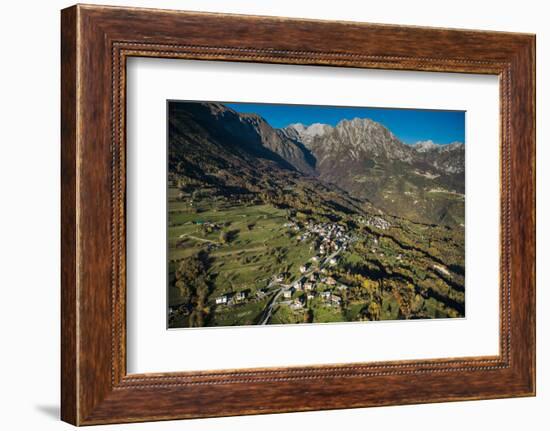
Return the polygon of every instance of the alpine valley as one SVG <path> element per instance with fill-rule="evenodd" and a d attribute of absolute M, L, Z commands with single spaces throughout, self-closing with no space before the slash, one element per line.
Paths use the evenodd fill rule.
<path fill-rule="evenodd" d="M 465 317 L 464 275 L 465 147 L 462 143 L 439 145 L 427 140 L 410 145 L 401 142 L 386 126 L 367 118 L 345 118 L 334 126 L 318 123 L 307 126 L 297 123 L 281 128 L 274 128 L 258 114 L 238 112 L 221 103 L 168 102 L 168 324 L 170 328 L 187 327 L 248 325 Z"/>

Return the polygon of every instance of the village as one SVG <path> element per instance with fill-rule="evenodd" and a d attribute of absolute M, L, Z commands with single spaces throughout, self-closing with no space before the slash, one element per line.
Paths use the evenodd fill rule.
<path fill-rule="evenodd" d="M 357 214 L 334 221 L 327 217 L 309 215 L 269 205 L 240 205 L 219 210 L 214 207 L 183 213 L 172 223 L 174 251 L 178 253 L 192 247 L 204 253 L 206 270 L 203 269 L 208 289 L 204 291 L 202 309 L 209 320 L 207 326 L 260 325 L 273 325 L 293 323 L 324 323 L 340 321 L 377 320 L 383 318 L 397 318 L 400 308 L 400 301 L 409 301 L 408 290 L 404 290 L 404 296 L 393 295 L 393 290 L 419 282 L 428 287 L 430 293 L 446 287 L 447 281 L 456 277 L 449 267 L 436 260 L 410 271 L 406 241 L 393 235 L 398 220 L 370 213 Z M 405 315 L 449 315 L 455 307 L 460 312 L 460 291 L 452 291 L 453 297 L 445 302 L 411 296 L 415 304 L 403 306 Z M 194 309 L 190 300 L 168 307 L 168 318 L 179 323 L 191 318 Z M 376 294 L 377 307 L 369 306 L 380 275 L 399 281 L 385 283 L 385 290 Z M 430 258 L 426 251 L 414 249 L 412 253 L 423 261 Z M 184 268 L 185 259 L 171 262 L 175 269 Z M 423 242 L 423 226 L 414 227 Z M 367 259 L 373 262 L 369 267 L 363 263 Z M 450 235 L 447 230 L 441 229 L 441 235 Z"/>
<path fill-rule="evenodd" d="M 349 233 L 344 225 L 327 222 L 320 223 L 311 221 L 301 223 L 294 221 L 288 221 L 283 226 L 297 235 L 296 239 L 301 242 L 307 241 L 311 243 L 309 249 L 313 255 L 308 261 L 301 264 L 296 273 L 283 272 L 272 275 L 269 279 L 266 287 L 256 291 L 253 296 L 249 290 L 223 294 L 214 299 L 215 305 L 219 307 L 230 307 L 251 301 L 264 299 L 269 296 L 271 297 L 262 313 L 258 324 L 268 324 L 277 307 L 288 306 L 291 310 L 298 312 L 312 306 L 313 303 L 327 307 L 342 307 L 342 292 L 348 289 L 348 285 L 338 282 L 333 273 L 339 262 L 339 255 L 346 250 L 355 238 Z"/>

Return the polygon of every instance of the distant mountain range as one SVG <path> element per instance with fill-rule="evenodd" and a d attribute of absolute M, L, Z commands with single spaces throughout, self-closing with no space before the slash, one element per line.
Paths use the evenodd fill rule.
<path fill-rule="evenodd" d="M 285 128 L 277 130 L 280 135 L 302 143 L 310 150 L 317 160 L 316 169 L 322 171 L 322 164 L 328 160 L 334 160 L 334 155 L 342 156 L 338 160 L 358 160 L 373 158 L 379 158 L 402 161 L 409 163 L 425 163 L 436 170 L 454 174 L 464 172 L 464 143 L 454 142 L 450 144 L 437 144 L 430 140 L 420 141 L 413 145 L 404 144 L 382 125 L 369 119 L 355 118 L 351 120 L 343 120 L 334 127 L 327 124 L 315 123 L 309 126 L 298 123 L 292 124 Z"/>
<path fill-rule="evenodd" d="M 173 136 L 181 142 L 169 156 L 170 169 L 185 170 L 186 175 L 205 178 L 214 183 L 228 183 L 238 187 L 271 192 L 286 185 L 269 178 L 269 174 L 291 178 L 302 176 L 331 190 L 335 187 L 349 193 L 348 203 L 356 206 L 355 200 L 373 206 L 389 214 L 424 223 L 435 224 L 458 225 L 464 223 L 464 180 L 465 148 L 462 142 L 439 146 L 431 141 L 418 142 L 414 145 L 404 144 L 388 129 L 379 123 L 367 118 L 346 119 L 333 126 L 318 123 L 307 126 L 297 123 L 281 129 L 274 128 L 263 118 L 255 114 L 242 114 L 220 103 L 172 102 L 170 106 L 170 128 L 178 131 Z M 235 168 L 241 175 L 234 175 Z"/>

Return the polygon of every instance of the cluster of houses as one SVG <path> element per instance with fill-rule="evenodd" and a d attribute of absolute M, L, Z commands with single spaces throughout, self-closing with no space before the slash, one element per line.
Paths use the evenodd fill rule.
<path fill-rule="evenodd" d="M 345 226 L 334 223 L 317 223 L 307 222 L 305 226 L 308 232 L 317 236 L 320 241 L 318 244 L 318 249 L 317 251 L 319 255 L 323 255 L 338 251 L 342 249 L 344 250 L 347 248 L 347 244 L 351 239 L 350 234 L 346 232 Z"/>
<path fill-rule="evenodd" d="M 318 242 L 318 254 L 323 255 L 328 254 L 333 251 L 346 248 L 346 244 L 351 238 L 344 226 L 334 223 L 316 223 L 309 221 L 302 226 L 296 222 L 291 221 L 284 224 L 283 226 L 302 233 L 298 236 L 298 240 L 305 241 L 311 238 L 317 238 L 321 241 Z"/>
<path fill-rule="evenodd" d="M 298 223 L 291 221 L 290 221 L 283 224 L 283 227 L 289 228 L 297 232 L 299 232 L 301 229 Z"/>
<path fill-rule="evenodd" d="M 341 306 L 342 301 L 342 297 L 329 290 L 322 291 L 318 295 L 314 292 L 310 292 L 306 294 L 292 300 L 292 294 L 290 290 L 284 292 L 284 298 L 286 299 L 287 303 L 291 309 L 296 310 L 303 309 L 306 305 L 307 301 L 311 301 L 317 297 L 323 301 L 325 305 L 334 306 Z"/>
<path fill-rule="evenodd" d="M 288 221 L 283 226 L 296 232 L 300 232 L 298 239 L 303 241 L 309 238 L 316 239 L 317 254 L 299 268 L 302 277 L 287 288 L 282 291 L 283 300 L 295 311 L 304 308 L 307 301 L 312 300 L 318 296 L 325 304 L 337 306 L 341 305 L 341 297 L 328 289 L 345 290 L 347 286 L 338 284 L 332 276 L 328 276 L 327 268 L 319 268 L 318 264 L 324 259 L 323 263 L 332 266 L 338 265 L 338 258 L 336 252 L 346 249 L 351 237 L 345 226 L 334 223 L 316 223 L 309 221 L 302 225 L 293 221 Z M 215 305 L 233 305 L 244 302 L 248 297 L 248 291 L 223 294 L 215 299 Z M 286 272 L 282 272 L 272 277 L 273 282 L 282 283 L 291 275 Z M 264 298 L 268 293 L 262 290 L 255 293 L 258 298 Z M 306 293 L 298 298 L 292 299 L 295 291 L 302 291 Z M 317 292 L 323 288 L 327 290 Z M 218 227 L 212 224 L 212 228 Z"/>
<path fill-rule="evenodd" d="M 336 289 L 340 291 L 347 289 L 347 286 L 339 284 L 332 276 L 328 275 L 327 269 L 319 267 L 321 263 L 331 266 L 338 265 L 338 258 L 335 253 L 346 249 L 350 240 L 352 239 L 345 226 L 334 223 L 317 223 L 309 221 L 302 225 L 291 221 L 284 224 L 284 226 L 300 233 L 298 239 L 302 241 L 309 239 L 316 239 L 315 244 L 311 249 L 316 248 L 316 255 L 311 258 L 309 262 L 305 263 L 299 267 L 302 277 L 287 288 L 282 291 L 283 301 L 287 303 L 293 310 L 303 309 L 308 301 L 318 298 L 328 305 L 341 306 L 341 296 L 332 291 Z M 285 279 L 287 274 L 280 274 L 273 280 L 281 282 Z M 294 299 L 293 298 L 296 291 L 301 291 L 306 294 Z"/>
<path fill-rule="evenodd" d="M 280 283 L 284 281 L 284 279 L 290 275 L 288 272 L 283 272 L 278 274 L 274 277 L 274 281 Z"/>
<path fill-rule="evenodd" d="M 366 225 L 370 227 L 374 227 L 383 230 L 388 230 L 391 226 L 391 225 L 388 221 L 383 219 L 383 218 L 376 216 L 368 216 L 364 217 L 359 217 L 358 219 L 358 223 Z"/>
<path fill-rule="evenodd" d="M 195 220 L 194 224 L 200 227 L 203 231 L 208 233 L 218 231 L 220 230 L 222 226 L 220 224 L 208 221 L 199 220 Z"/>
<path fill-rule="evenodd" d="M 245 301 L 248 297 L 248 291 L 241 291 L 233 293 L 228 293 L 220 296 L 215 299 L 215 305 L 233 305 Z"/>
<path fill-rule="evenodd" d="M 291 300 L 295 292 L 300 291 L 306 293 L 288 304 L 294 309 L 299 309 L 305 307 L 305 301 L 312 300 L 317 297 L 319 298 L 329 305 L 341 305 L 341 297 L 335 294 L 329 289 L 336 287 L 336 289 L 341 291 L 349 288 L 343 284 L 339 284 L 332 276 L 321 276 L 318 272 L 314 272 L 309 277 L 301 279 L 292 284 L 290 287 L 283 290 L 282 295 L 284 300 Z M 322 283 L 327 289 L 320 292 L 316 292 Z"/>

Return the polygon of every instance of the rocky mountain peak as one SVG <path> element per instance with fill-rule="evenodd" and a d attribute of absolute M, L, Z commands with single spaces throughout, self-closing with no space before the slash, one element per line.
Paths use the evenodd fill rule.
<path fill-rule="evenodd" d="M 281 130 L 285 133 L 294 138 L 302 142 L 308 148 L 311 143 L 316 137 L 320 137 L 330 132 L 333 128 L 329 124 L 316 123 L 306 126 L 301 123 L 294 123 Z"/>
<path fill-rule="evenodd" d="M 433 152 L 446 152 L 458 150 L 464 150 L 464 144 L 460 142 L 456 141 L 449 144 L 439 144 L 435 143 L 431 140 L 424 141 L 419 141 L 415 144 L 410 146 L 420 153 Z"/>
<path fill-rule="evenodd" d="M 322 141 L 316 140 L 312 146 L 314 152 L 320 150 L 321 145 L 325 151 L 338 151 L 341 155 L 343 150 L 347 155 L 353 159 L 358 160 L 369 158 L 382 158 L 390 160 L 399 160 L 407 162 L 412 161 L 414 155 L 412 150 L 401 142 L 391 131 L 381 124 L 368 118 L 355 118 L 350 120 L 343 120 L 339 122 L 332 132 L 325 136 Z"/>
<path fill-rule="evenodd" d="M 458 142 L 453 142 L 449 144 L 443 145 L 441 145 L 440 151 L 454 151 L 458 150 L 460 151 L 464 151 L 465 148 L 463 143 L 456 141 Z"/>
<path fill-rule="evenodd" d="M 204 131 L 202 135 L 209 135 L 209 143 L 220 145 L 219 151 L 231 151 L 241 156 L 245 155 L 277 161 L 283 167 L 297 170 L 307 174 L 312 173 L 314 164 L 312 156 L 302 143 L 280 134 L 278 130 L 273 128 L 264 118 L 254 113 L 240 113 L 220 103 L 200 102 L 179 102 L 170 104 L 170 110 L 174 112 L 172 127 L 180 127 L 186 126 L 185 130 L 180 130 L 182 136 L 196 136 L 198 126 Z M 191 123 L 196 130 L 187 130 Z"/>
<path fill-rule="evenodd" d="M 465 168 L 465 147 L 463 143 L 459 142 L 455 142 L 448 144 L 437 144 L 430 140 L 419 142 L 411 146 L 411 147 L 415 149 L 422 160 L 439 170 L 451 174 L 463 173 Z"/>
<path fill-rule="evenodd" d="M 300 134 L 304 133 L 307 129 L 308 128 L 301 123 L 294 123 L 289 125 L 284 129 L 292 129 L 296 132 Z"/>
<path fill-rule="evenodd" d="M 427 140 L 425 141 L 419 141 L 411 146 L 417 151 L 417 152 L 422 153 L 434 150 L 438 148 L 439 146 L 431 140 Z"/>

